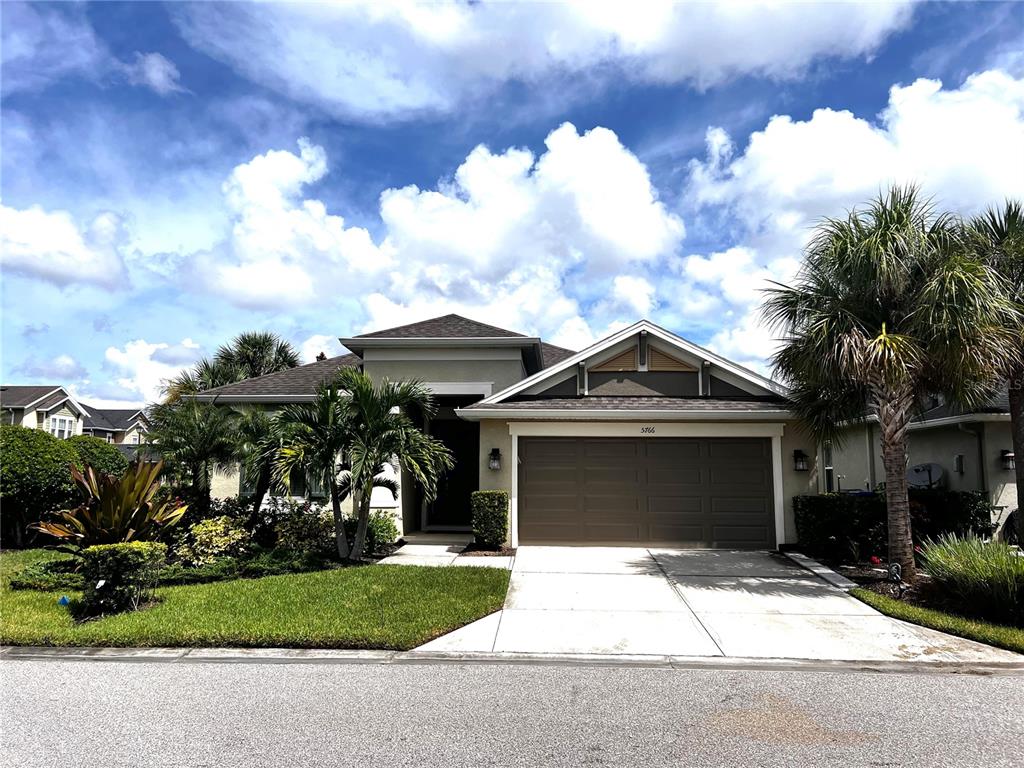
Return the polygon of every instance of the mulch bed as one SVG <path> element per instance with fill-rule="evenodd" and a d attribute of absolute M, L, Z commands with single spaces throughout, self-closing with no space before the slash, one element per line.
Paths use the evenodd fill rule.
<path fill-rule="evenodd" d="M 460 556 L 481 557 L 507 557 L 515 555 L 517 549 L 510 547 L 504 546 L 498 549 L 487 548 L 474 542 L 469 544 Z"/>
<path fill-rule="evenodd" d="M 919 570 L 916 581 L 912 583 L 894 583 L 888 580 L 886 569 L 881 566 L 864 563 L 849 565 L 832 563 L 828 566 L 865 589 L 920 607 L 955 613 L 955 607 L 942 593 L 939 587 L 930 577 Z"/>

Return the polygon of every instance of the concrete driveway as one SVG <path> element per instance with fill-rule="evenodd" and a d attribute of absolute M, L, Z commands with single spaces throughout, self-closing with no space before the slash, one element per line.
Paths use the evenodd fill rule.
<path fill-rule="evenodd" d="M 886 661 L 1020 661 L 1021 656 L 888 618 L 784 557 L 765 552 L 747 552 L 629 548 L 523 546 L 517 551 L 504 610 L 420 647 L 428 652 L 635 655 Z"/>

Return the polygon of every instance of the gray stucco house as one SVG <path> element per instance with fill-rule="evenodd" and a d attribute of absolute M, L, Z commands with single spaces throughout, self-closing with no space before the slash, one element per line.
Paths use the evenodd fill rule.
<path fill-rule="evenodd" d="M 782 386 L 647 321 L 640 321 L 576 353 L 534 338 L 451 314 L 413 324 L 339 339 L 351 353 L 211 390 L 199 397 L 222 404 L 251 403 L 269 407 L 312 399 L 317 386 L 343 366 L 359 366 L 374 379 L 420 379 L 434 392 L 440 410 L 425 428 L 452 448 L 458 464 L 445 478 L 436 501 L 426 503 L 412 482 L 401 482 L 401 498 L 392 505 L 402 531 L 467 531 L 470 526 L 469 494 L 476 489 L 507 489 L 511 495 L 511 543 L 658 544 L 693 547 L 764 549 L 795 541 L 791 497 L 818 490 L 814 443 L 796 427 Z M 231 496 L 239 491 L 238 474 L 216 478 L 214 492 Z M 374 498 L 374 506 L 388 507 L 388 500 Z"/>

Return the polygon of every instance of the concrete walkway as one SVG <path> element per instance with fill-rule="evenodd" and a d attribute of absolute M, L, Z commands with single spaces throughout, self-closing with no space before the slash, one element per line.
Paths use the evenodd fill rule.
<path fill-rule="evenodd" d="M 390 556 L 379 561 L 379 565 L 451 566 L 470 567 L 494 567 L 508 570 L 512 568 L 513 557 L 493 556 L 469 556 L 460 554 L 473 539 L 472 534 L 444 533 L 414 533 L 404 537 L 406 543 Z"/>
<path fill-rule="evenodd" d="M 888 618 L 785 557 L 762 552 L 688 551 L 666 549 L 526 546 L 518 548 L 504 609 L 416 649 L 425 653 L 595 654 L 605 655 L 835 660 L 851 661 L 1020 662 L 1022 656 Z"/>

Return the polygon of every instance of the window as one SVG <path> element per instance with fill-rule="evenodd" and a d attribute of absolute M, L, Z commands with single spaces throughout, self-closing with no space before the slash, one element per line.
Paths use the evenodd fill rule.
<path fill-rule="evenodd" d="M 834 492 L 835 488 L 832 446 L 831 442 L 827 442 L 822 446 L 825 481 L 825 491 L 829 493 Z"/>
<path fill-rule="evenodd" d="M 112 433 L 108 432 L 106 434 L 106 442 L 109 443 L 113 443 L 114 439 Z"/>
<path fill-rule="evenodd" d="M 50 433 L 62 440 L 71 437 L 73 425 L 72 419 L 65 417 L 56 416 L 50 418 Z"/>
<path fill-rule="evenodd" d="M 133 433 L 130 438 L 129 442 L 134 445 L 140 444 L 139 443 L 139 434 L 137 433 Z"/>

